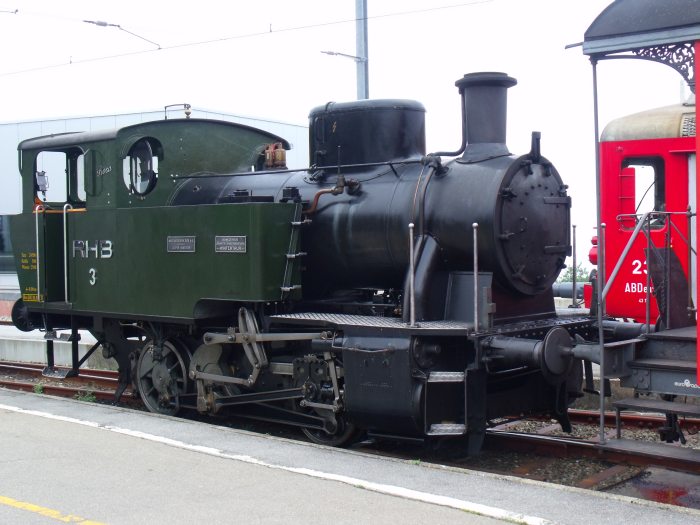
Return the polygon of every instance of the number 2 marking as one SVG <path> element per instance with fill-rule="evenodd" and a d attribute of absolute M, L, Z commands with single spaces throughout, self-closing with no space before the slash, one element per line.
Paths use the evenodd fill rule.
<path fill-rule="evenodd" d="M 89 281 L 90 285 L 95 285 L 96 283 L 96 271 L 94 268 L 90 268 L 92 269 L 89 269 L 89 273 L 90 277 Z"/>
<path fill-rule="evenodd" d="M 637 259 L 632 261 L 632 264 L 634 268 L 632 272 L 632 274 L 639 275 L 644 274 L 648 273 L 646 269 L 647 268 L 642 269 L 643 264 L 646 267 L 646 261 L 643 262 Z"/>

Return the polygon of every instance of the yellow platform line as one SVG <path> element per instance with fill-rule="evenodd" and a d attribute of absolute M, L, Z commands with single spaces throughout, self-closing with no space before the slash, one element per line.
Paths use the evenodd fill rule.
<path fill-rule="evenodd" d="M 37 514 L 60 521 L 64 523 L 74 523 L 82 525 L 105 525 L 103 523 L 86 519 L 75 515 L 64 515 L 59 511 L 47 508 L 34 504 L 17 500 L 0 495 L 0 504 Z"/>

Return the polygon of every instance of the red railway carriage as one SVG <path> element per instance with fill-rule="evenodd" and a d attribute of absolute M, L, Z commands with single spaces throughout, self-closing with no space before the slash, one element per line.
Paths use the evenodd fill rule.
<path fill-rule="evenodd" d="M 615 0 L 599 15 L 584 34 L 583 51 L 592 61 L 594 88 L 594 123 L 598 153 L 596 171 L 599 245 L 596 250 L 598 271 L 597 315 L 599 322 L 599 341 L 605 341 L 604 314 L 654 323 L 654 329 L 630 339 L 623 345 L 606 345 L 600 356 L 600 366 L 605 378 L 620 378 L 620 385 L 634 389 L 634 398 L 613 402 L 616 409 L 656 410 L 666 413 L 667 419 L 661 434 L 666 441 L 684 440 L 677 417 L 700 414 L 696 406 L 685 403 L 688 398 L 699 396 L 697 300 L 699 258 L 693 255 L 698 238 L 695 215 L 698 196 L 696 157 L 700 143 L 695 132 L 697 109 L 694 103 L 648 111 L 616 120 L 599 133 L 598 108 L 598 62 L 625 59 L 653 61 L 674 68 L 695 93 L 698 66 L 696 56 L 700 50 L 700 0 Z M 603 425 L 605 404 L 601 398 L 601 441 L 605 441 Z"/>
<path fill-rule="evenodd" d="M 671 264 L 687 283 L 688 268 L 693 266 L 688 242 L 689 234 L 689 209 L 695 212 L 695 187 L 696 171 L 695 148 L 695 103 L 685 103 L 651 110 L 619 118 L 606 126 L 600 139 L 601 220 L 605 225 L 605 275 L 610 277 L 620 262 L 616 278 L 612 283 L 606 298 L 606 311 L 610 316 L 645 322 L 648 316 L 651 323 L 660 322 L 657 298 L 664 300 L 653 288 L 648 269 L 654 262 L 651 258 L 668 257 Z M 649 237 L 638 235 L 630 246 L 624 259 L 620 260 L 634 232 L 637 221 L 647 213 Z M 674 289 L 677 315 L 686 315 L 689 297 L 686 289 L 681 293 Z M 662 248 L 648 252 L 650 246 Z M 696 245 L 691 234 L 691 246 Z M 666 246 L 671 253 L 663 253 Z"/>

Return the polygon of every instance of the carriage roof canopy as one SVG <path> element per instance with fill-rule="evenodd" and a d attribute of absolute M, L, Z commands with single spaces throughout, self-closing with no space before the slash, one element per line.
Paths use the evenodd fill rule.
<path fill-rule="evenodd" d="M 594 21 L 585 33 L 583 47 L 584 54 L 599 58 L 611 54 L 663 45 L 684 43 L 700 40 L 700 0 L 616 0 L 605 9 Z"/>

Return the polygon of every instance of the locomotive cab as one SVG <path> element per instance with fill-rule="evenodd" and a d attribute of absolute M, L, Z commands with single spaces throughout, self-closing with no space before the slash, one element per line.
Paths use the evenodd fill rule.
<path fill-rule="evenodd" d="M 50 305 L 63 302 L 78 311 L 99 311 L 111 316 L 166 317 L 190 319 L 209 314 L 210 307 L 197 308 L 198 301 L 238 300 L 255 301 L 280 299 L 282 282 L 275 288 L 268 282 L 267 273 L 283 274 L 295 204 L 275 206 L 276 220 L 287 224 L 286 231 L 278 227 L 274 232 L 256 231 L 255 218 L 263 204 L 235 208 L 240 216 L 213 234 L 202 230 L 220 222 L 220 207 L 173 208 L 167 202 L 182 183 L 201 176 L 212 177 L 262 164 L 268 143 L 285 143 L 281 138 L 232 123 L 194 120 L 171 120 L 127 127 L 113 132 L 74 133 L 27 140 L 19 145 L 24 191 L 24 212 L 13 222 L 19 250 L 32 260 L 18 269 L 24 304 L 43 305 L 42 312 L 60 317 L 60 305 L 52 312 Z M 209 266 L 219 269 L 222 275 L 233 273 L 252 276 L 245 283 L 232 286 L 219 279 L 207 279 L 202 269 Z M 246 249 L 245 239 L 254 238 L 275 254 L 255 262 L 256 253 Z M 196 289 L 189 284 L 195 275 L 198 281 Z M 145 295 L 135 306 L 133 300 Z"/>

